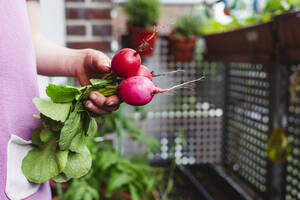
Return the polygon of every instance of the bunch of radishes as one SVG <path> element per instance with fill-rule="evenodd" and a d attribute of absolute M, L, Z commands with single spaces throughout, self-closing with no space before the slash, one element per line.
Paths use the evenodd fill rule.
<path fill-rule="evenodd" d="M 128 48 L 126 48 L 121 50 L 113 57 L 111 65 L 111 69 L 116 75 L 120 77 L 125 78 L 118 87 L 118 92 L 120 97 L 125 103 L 136 106 L 141 106 L 146 104 L 150 102 L 155 94 L 159 93 L 163 93 L 183 86 L 184 85 L 201 80 L 203 77 L 178 85 L 172 87 L 167 89 L 162 89 L 155 86 L 152 81 L 153 74 L 150 71 L 146 66 L 141 65 L 141 58 L 138 51 Z"/>

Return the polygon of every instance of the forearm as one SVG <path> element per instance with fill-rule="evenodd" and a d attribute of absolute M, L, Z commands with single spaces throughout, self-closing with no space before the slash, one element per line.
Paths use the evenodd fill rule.
<path fill-rule="evenodd" d="M 69 76 L 76 77 L 76 67 L 83 64 L 85 54 L 85 50 L 75 50 L 66 48 L 55 44 L 51 42 L 41 35 L 35 35 L 34 38 L 34 44 L 36 52 L 37 70 L 38 74 L 50 76 Z"/>
<path fill-rule="evenodd" d="M 41 34 L 40 17 L 40 7 L 38 2 L 27 2 L 28 13 L 29 15 L 32 33 L 33 40 L 36 54 L 37 68 L 38 73 L 42 75 L 53 76 L 75 76 L 76 66 L 81 65 L 83 61 L 85 54 L 85 50 L 75 50 L 56 45 L 47 39 Z"/>

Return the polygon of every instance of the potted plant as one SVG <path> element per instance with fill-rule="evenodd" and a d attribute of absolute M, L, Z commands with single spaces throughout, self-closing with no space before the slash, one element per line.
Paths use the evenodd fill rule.
<path fill-rule="evenodd" d="M 154 47 L 157 35 L 156 29 L 152 28 L 156 25 L 158 20 L 160 16 L 161 11 L 160 9 L 161 5 L 159 0 L 128 0 L 124 7 L 127 18 L 128 36 L 128 45 L 132 48 L 136 49 L 138 46 L 146 41 L 149 45 L 149 47 L 143 50 L 140 54 L 144 57 L 151 56 L 152 54 L 152 50 Z"/>
<path fill-rule="evenodd" d="M 173 30 L 169 36 L 171 53 L 174 57 L 175 61 L 186 62 L 190 62 L 193 57 L 196 41 L 199 30 L 201 24 L 198 18 L 197 18 L 191 14 L 187 14 L 179 17 L 173 27 Z"/>

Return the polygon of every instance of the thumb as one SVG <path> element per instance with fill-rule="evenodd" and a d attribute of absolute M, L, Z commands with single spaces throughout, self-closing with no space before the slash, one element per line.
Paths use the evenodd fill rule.
<path fill-rule="evenodd" d="M 99 71 L 107 73 L 111 71 L 110 67 L 111 63 L 111 61 L 109 57 L 103 53 L 99 51 L 95 51 L 94 53 L 93 60 L 93 65 L 96 66 Z"/>

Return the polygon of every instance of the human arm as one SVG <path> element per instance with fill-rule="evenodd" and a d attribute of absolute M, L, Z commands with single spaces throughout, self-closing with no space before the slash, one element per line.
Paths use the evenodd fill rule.
<path fill-rule="evenodd" d="M 38 74 L 52 76 L 60 76 L 77 77 L 81 85 L 85 85 L 89 84 L 89 78 L 99 78 L 110 72 L 110 59 L 102 52 L 90 49 L 76 50 L 60 46 L 53 43 L 46 39 L 41 33 L 40 8 L 38 1 L 28 1 L 27 3 L 28 13 L 30 21 L 33 41 L 36 53 L 37 67 Z M 98 92 L 92 92 L 90 95 L 90 99 L 86 103 L 86 108 L 91 111 L 96 115 L 107 114 L 117 109 L 119 105 L 119 99 L 117 96 L 105 97 Z"/>

